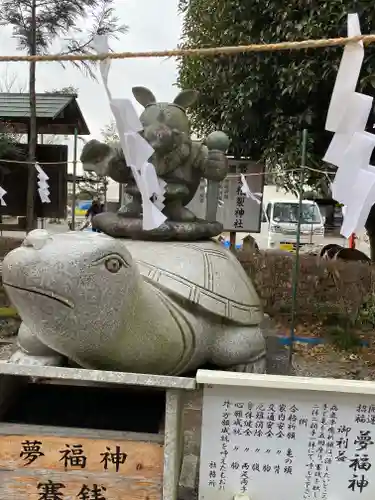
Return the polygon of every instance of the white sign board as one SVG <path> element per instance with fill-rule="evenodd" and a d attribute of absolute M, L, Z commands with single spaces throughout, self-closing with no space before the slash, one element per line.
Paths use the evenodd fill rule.
<path fill-rule="evenodd" d="M 358 499 L 373 500 L 375 493 L 375 395 L 342 393 L 313 390 L 282 390 L 276 387 L 249 387 L 214 385 L 206 385 L 204 391 L 199 499 L 204 500 L 231 500 L 235 494 L 246 494 L 250 499 L 263 500 L 353 500 Z M 302 384 L 309 385 L 305 378 Z M 234 374 L 238 377 L 250 375 Z M 276 377 L 282 379 L 292 377 Z"/>
<path fill-rule="evenodd" d="M 229 159 L 230 172 L 228 177 L 221 182 L 218 207 L 217 212 L 217 220 L 223 224 L 224 231 L 249 232 L 255 233 L 260 231 L 262 203 L 258 204 L 255 200 L 246 197 L 241 191 L 242 184 L 240 174 L 243 173 L 250 189 L 254 193 L 261 193 L 260 200 L 262 200 L 264 185 L 264 166 L 258 163 L 247 161 L 237 161 Z M 193 199 L 187 207 L 199 218 L 206 219 L 207 189 L 207 181 L 203 179 Z"/>

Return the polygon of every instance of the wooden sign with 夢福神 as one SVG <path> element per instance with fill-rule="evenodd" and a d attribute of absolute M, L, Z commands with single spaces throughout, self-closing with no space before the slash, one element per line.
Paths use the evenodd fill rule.
<path fill-rule="evenodd" d="M 0 435 L 0 500 L 136 500 L 140 499 L 160 500 L 162 496 L 163 468 L 163 445 L 157 442 L 147 442 L 104 438 L 92 439 L 75 435 L 72 430 L 72 437 L 57 437 L 50 435 Z"/>

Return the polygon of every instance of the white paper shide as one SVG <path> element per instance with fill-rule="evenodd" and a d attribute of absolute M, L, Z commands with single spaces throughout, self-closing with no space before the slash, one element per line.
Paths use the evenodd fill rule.
<path fill-rule="evenodd" d="M 6 201 L 5 203 L 4 197 L 7 193 L 6 189 L 5 191 L 0 185 L 0 205 L 2 206 L 6 206 Z"/>
<path fill-rule="evenodd" d="M 35 167 L 38 173 L 37 177 L 38 179 L 38 191 L 40 199 L 42 203 L 50 203 L 50 195 L 49 184 L 48 182 L 49 178 L 48 176 L 41 167 L 38 163 L 37 164 L 36 162 Z"/>
<path fill-rule="evenodd" d="M 332 195 L 334 199 L 346 206 L 343 225 L 340 233 L 347 238 L 353 233 L 363 229 L 372 206 L 375 202 L 375 168 L 370 165 L 370 160 L 375 144 L 375 135 L 364 131 L 373 105 L 373 97 L 356 92 L 357 85 L 364 57 L 364 50 L 363 41 L 346 44 L 337 76 L 326 120 L 326 130 L 335 133 L 323 160 L 334 165 L 339 169 L 332 184 Z M 358 14 L 348 14 L 348 37 L 361 35 Z"/>
<path fill-rule="evenodd" d="M 260 204 L 261 203 L 262 193 L 253 193 L 250 188 L 245 177 L 243 173 L 241 173 L 240 176 L 242 184 L 241 191 L 246 197 L 246 198 L 250 198 L 258 204 Z"/>
<path fill-rule="evenodd" d="M 121 145 L 127 165 L 131 168 L 133 176 L 142 197 L 143 219 L 143 230 L 149 230 L 156 229 L 166 220 L 166 216 L 162 212 L 164 205 L 165 182 L 157 177 L 154 165 L 148 161 L 155 151 L 150 145 L 139 133 L 143 128 L 136 111 L 132 103 L 129 99 L 121 98 L 113 98 L 108 85 L 108 79 L 111 61 L 107 59 L 101 62 L 100 67 L 103 82 L 115 120 Z M 98 54 L 108 54 L 110 50 L 108 43 L 108 36 L 101 35 L 95 37 L 93 44 L 94 48 Z"/>

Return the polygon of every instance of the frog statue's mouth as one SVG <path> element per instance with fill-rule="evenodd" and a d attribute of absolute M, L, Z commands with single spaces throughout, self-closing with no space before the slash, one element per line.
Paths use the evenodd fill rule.
<path fill-rule="evenodd" d="M 52 242 L 52 237 L 46 230 L 36 229 L 28 234 L 20 247 L 15 249 L 4 257 L 2 269 L 3 286 L 8 294 L 10 299 L 16 308 L 30 308 L 36 312 L 38 311 L 39 307 L 44 308 L 42 302 L 58 303 L 64 306 L 64 308 L 74 309 L 74 303 L 72 299 L 67 297 L 68 293 L 64 294 L 55 291 L 55 281 L 50 279 L 49 273 L 51 266 L 42 265 L 45 261 L 45 257 L 42 252 L 45 246 Z"/>
<path fill-rule="evenodd" d="M 5 282 L 2 282 L 6 289 L 8 287 L 16 291 L 26 292 L 32 295 L 38 295 L 62 304 L 62 305 L 71 309 L 74 309 L 74 303 L 66 298 L 52 292 L 38 289 L 33 287 L 27 288 L 29 287 L 23 287 Z"/>

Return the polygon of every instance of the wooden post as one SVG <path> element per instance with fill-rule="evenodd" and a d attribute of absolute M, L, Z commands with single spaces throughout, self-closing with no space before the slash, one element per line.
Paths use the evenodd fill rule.
<path fill-rule="evenodd" d="M 75 128 L 74 131 L 74 146 L 73 167 L 73 181 L 72 200 L 71 207 L 72 213 L 71 228 L 74 232 L 75 228 L 75 224 L 76 220 L 75 213 L 76 197 L 77 165 L 77 153 L 78 133 L 77 128 Z"/>
<path fill-rule="evenodd" d="M 236 232 L 232 231 L 230 233 L 230 250 L 234 251 L 236 248 Z"/>
<path fill-rule="evenodd" d="M 28 140 L 28 175 L 26 209 L 26 232 L 28 233 L 36 227 L 35 208 L 36 182 L 36 173 L 35 166 L 36 158 L 37 136 L 36 96 L 36 62 L 32 60 L 29 64 L 29 91 L 30 113 Z M 29 55 L 36 55 L 37 50 L 36 27 L 36 0 L 31 0 L 31 29 L 29 35 Z"/>
<path fill-rule="evenodd" d="M 124 192 L 125 187 L 123 183 L 119 183 L 119 205 L 118 209 L 122 209 L 121 208 L 123 205 L 124 201 L 124 197 L 125 191 Z"/>
<path fill-rule="evenodd" d="M 357 238 L 355 233 L 352 233 L 349 238 L 349 245 L 348 245 L 350 249 L 355 249 L 356 247 L 355 241 Z"/>

